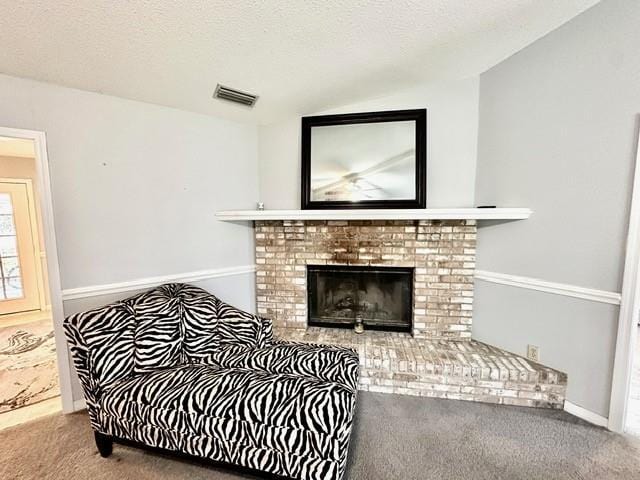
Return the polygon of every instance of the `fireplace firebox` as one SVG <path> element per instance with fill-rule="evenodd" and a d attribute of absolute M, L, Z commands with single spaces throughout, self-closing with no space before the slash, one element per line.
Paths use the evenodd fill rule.
<path fill-rule="evenodd" d="M 310 326 L 353 328 L 357 321 L 362 321 L 365 329 L 407 332 L 412 332 L 413 280 L 413 268 L 396 267 L 325 265 L 307 265 L 308 322 Z"/>

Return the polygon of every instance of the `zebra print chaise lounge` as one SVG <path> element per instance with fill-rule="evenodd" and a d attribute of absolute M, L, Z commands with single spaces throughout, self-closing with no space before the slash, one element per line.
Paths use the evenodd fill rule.
<path fill-rule="evenodd" d="M 65 328 L 77 373 L 83 388 L 90 419 L 100 454 L 105 458 L 111 454 L 113 442 L 132 443 L 181 453 L 286 478 L 313 480 L 341 479 L 344 473 L 356 398 L 358 359 L 354 351 L 341 347 L 289 343 L 273 339 L 270 321 L 229 306 L 204 290 L 186 284 L 168 284 L 108 306 L 69 316 L 65 321 Z"/>

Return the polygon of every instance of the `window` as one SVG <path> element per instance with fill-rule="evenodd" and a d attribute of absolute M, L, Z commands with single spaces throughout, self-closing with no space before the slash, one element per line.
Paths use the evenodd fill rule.
<path fill-rule="evenodd" d="M 0 287 L 0 300 L 14 299 L 23 297 L 23 287 L 20 269 L 17 245 L 17 239 L 13 207 L 10 193 L 0 193 L 0 278 L 1 282 Z"/>

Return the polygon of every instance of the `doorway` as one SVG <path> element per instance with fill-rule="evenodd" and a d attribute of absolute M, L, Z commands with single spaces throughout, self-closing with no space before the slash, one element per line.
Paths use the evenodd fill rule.
<path fill-rule="evenodd" d="M 55 324 L 60 322 L 62 310 L 55 246 L 55 239 L 53 235 L 49 185 L 43 133 L 0 128 L 0 429 L 62 410 L 63 397 L 68 397 L 68 362 L 64 342 L 60 351 L 60 333 L 56 334 Z"/>
<path fill-rule="evenodd" d="M 635 162 L 625 257 L 623 273 L 621 298 L 611 392 L 608 425 L 609 430 L 621 433 L 627 433 L 640 436 L 640 114 L 636 123 Z"/>
<path fill-rule="evenodd" d="M 41 293 L 44 298 L 45 281 L 41 271 L 37 266 L 40 261 L 40 235 L 31 179 L 0 178 L 0 315 L 9 315 L 29 311 L 42 310 L 46 307 L 41 300 Z M 32 169 L 35 174 L 35 160 L 31 158 L 12 158 L 2 154 L 8 142 L 0 137 L 0 170 L 6 175 L 13 161 L 28 163 L 27 169 Z"/>
<path fill-rule="evenodd" d="M 627 414 L 625 428 L 625 432 L 636 437 L 640 438 L 640 322 L 636 327 L 635 349 L 632 354 L 633 358 L 632 365 Z"/>

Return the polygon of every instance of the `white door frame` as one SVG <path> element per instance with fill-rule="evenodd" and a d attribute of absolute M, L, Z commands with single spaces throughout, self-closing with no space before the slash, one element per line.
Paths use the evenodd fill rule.
<path fill-rule="evenodd" d="M 56 351 L 63 412 L 68 413 L 74 411 L 71 382 L 71 367 L 67 349 L 67 344 L 63 330 L 64 315 L 54 221 L 52 197 L 50 183 L 49 165 L 46 144 L 46 136 L 44 132 L 38 131 L 0 127 L 0 136 L 32 140 L 35 148 L 36 184 L 38 189 L 42 218 L 44 240 L 47 264 L 52 316 L 56 347 Z"/>
<path fill-rule="evenodd" d="M 622 289 L 622 295 L 619 316 L 609 413 L 608 428 L 613 431 L 623 433 L 625 425 L 629 395 L 629 390 L 633 364 L 633 351 L 636 339 L 638 321 L 640 317 L 640 130 L 636 147 L 636 159 L 626 249 Z"/>

